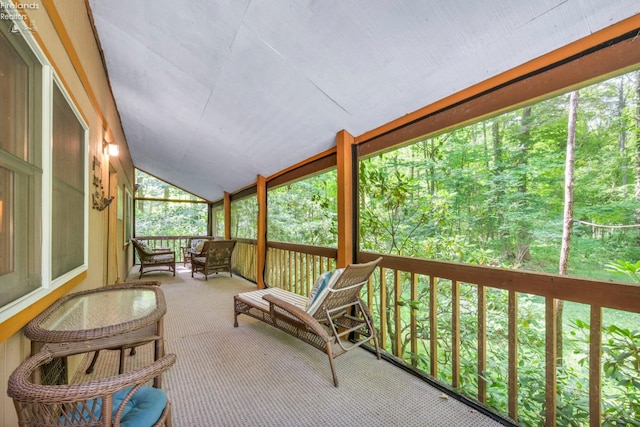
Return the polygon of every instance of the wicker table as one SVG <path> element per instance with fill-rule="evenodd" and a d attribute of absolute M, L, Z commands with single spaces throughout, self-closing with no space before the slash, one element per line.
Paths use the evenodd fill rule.
<path fill-rule="evenodd" d="M 88 350 L 119 348 L 138 343 L 154 341 L 154 361 L 164 356 L 163 325 L 163 317 L 166 312 L 166 306 L 163 292 L 158 286 L 111 286 L 70 294 L 60 299 L 38 316 L 28 323 L 24 330 L 25 335 L 32 341 L 31 346 L 32 355 L 37 353 L 45 343 L 85 342 Z M 155 382 L 156 387 L 161 387 L 161 380 L 159 376 Z"/>

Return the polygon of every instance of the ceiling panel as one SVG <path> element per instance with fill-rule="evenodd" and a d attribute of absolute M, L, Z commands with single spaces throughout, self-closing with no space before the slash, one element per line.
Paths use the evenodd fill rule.
<path fill-rule="evenodd" d="M 343 129 L 356 136 L 640 12 L 640 3 L 635 0 L 509 0 L 472 1 L 358 0 L 245 0 L 177 2 L 173 0 L 89 0 L 126 137 L 135 166 L 211 201 L 255 182 L 257 174 L 268 176 L 334 146 L 336 133 Z"/>

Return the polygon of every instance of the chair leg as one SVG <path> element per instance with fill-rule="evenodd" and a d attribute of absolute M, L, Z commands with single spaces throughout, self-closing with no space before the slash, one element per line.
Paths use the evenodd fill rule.
<path fill-rule="evenodd" d="M 334 386 L 338 388 L 338 380 L 337 375 L 334 364 L 332 349 L 331 342 L 327 342 L 327 348 L 326 352 L 328 356 L 331 370 L 333 378 Z"/>
<path fill-rule="evenodd" d="M 169 401 L 167 401 L 167 415 L 165 421 L 165 427 L 172 427 L 171 410 L 171 405 Z"/>
<path fill-rule="evenodd" d="M 118 373 L 121 374 L 123 373 L 124 364 L 125 360 L 125 348 L 120 348 L 119 351 L 119 368 Z"/>
<path fill-rule="evenodd" d="M 94 355 L 91 362 L 89 366 L 86 370 L 85 373 L 87 374 L 91 374 L 93 371 L 100 352 L 99 350 L 98 350 L 94 352 Z"/>

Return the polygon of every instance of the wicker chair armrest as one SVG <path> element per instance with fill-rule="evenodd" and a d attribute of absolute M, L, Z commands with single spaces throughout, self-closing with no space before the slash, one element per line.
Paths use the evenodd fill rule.
<path fill-rule="evenodd" d="M 99 379 L 76 384 L 50 386 L 37 384 L 30 381 L 30 377 L 33 371 L 54 358 L 55 354 L 47 351 L 43 351 L 29 358 L 18 367 L 11 375 L 9 379 L 7 393 L 11 398 L 24 402 L 71 402 L 90 399 L 112 394 L 127 387 L 143 384 L 155 378 L 174 364 L 176 360 L 176 354 L 169 354 L 139 369 L 123 374 L 112 377 Z"/>
<path fill-rule="evenodd" d="M 155 250 L 149 254 L 152 256 L 152 257 L 158 255 L 163 255 L 172 254 L 175 258 L 175 251 L 171 250 Z"/>
<path fill-rule="evenodd" d="M 274 306 L 279 308 L 288 314 L 296 318 L 303 323 L 326 342 L 330 341 L 330 336 L 320 322 L 303 310 L 296 306 L 280 299 L 273 295 L 267 294 L 262 298 L 270 303 L 270 310 L 273 314 Z"/>

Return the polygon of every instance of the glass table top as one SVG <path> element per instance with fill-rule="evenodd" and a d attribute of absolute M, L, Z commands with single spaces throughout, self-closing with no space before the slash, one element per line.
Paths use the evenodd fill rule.
<path fill-rule="evenodd" d="M 127 322 L 141 318 L 150 314 L 157 308 L 156 294 L 153 290 L 138 288 L 140 289 L 117 289 L 81 295 L 67 299 L 39 324 L 40 328 L 51 331 L 65 331 L 95 329 Z"/>

